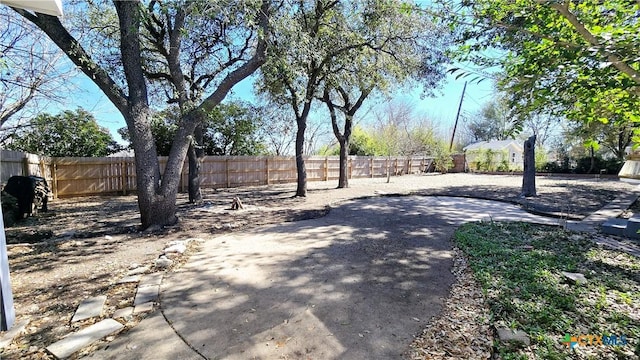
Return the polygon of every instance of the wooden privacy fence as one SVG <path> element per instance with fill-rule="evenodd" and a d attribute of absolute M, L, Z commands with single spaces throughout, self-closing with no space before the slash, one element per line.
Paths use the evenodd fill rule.
<path fill-rule="evenodd" d="M 51 166 L 53 162 L 51 158 L 16 151 L 0 150 L 0 184 L 5 184 L 10 177 L 15 175 L 22 176 L 26 176 L 33 175 L 43 177 L 51 184 L 53 170 Z"/>
<path fill-rule="evenodd" d="M 45 158 L 34 155 L 2 150 L 0 156 L 0 177 L 3 184 L 12 175 L 38 175 L 46 178 L 55 197 L 65 197 L 91 195 L 127 194 L 136 191 L 136 178 L 134 158 L 129 157 L 81 158 Z M 202 188 L 217 188 L 275 184 L 295 182 L 297 178 L 295 157 L 249 156 L 208 156 L 203 159 L 200 174 Z M 348 178 L 386 177 L 388 167 L 392 175 L 397 175 L 433 171 L 432 158 L 424 157 L 373 157 L 351 156 L 348 161 Z M 324 181 L 337 180 L 339 175 L 339 158 L 335 156 L 325 157 L 311 156 L 305 158 L 308 181 Z M 186 160 L 180 183 L 180 191 L 186 191 L 188 182 L 188 166 Z M 167 161 L 167 157 L 159 157 L 162 171 Z"/>

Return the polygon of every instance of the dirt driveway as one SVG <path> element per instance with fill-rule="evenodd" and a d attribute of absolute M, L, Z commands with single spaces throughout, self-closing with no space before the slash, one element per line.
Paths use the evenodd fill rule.
<path fill-rule="evenodd" d="M 333 208 L 327 217 L 265 227 L 249 232 L 241 232 L 210 239 L 182 268 L 165 276 L 161 293 L 161 309 L 171 325 L 189 345 L 207 359 L 400 359 L 407 353 L 414 336 L 439 312 L 454 280 L 451 270 L 453 260 L 450 239 L 457 226 L 463 222 L 485 219 L 504 220 L 529 220 L 552 224 L 556 222 L 530 214 L 513 205 L 485 200 L 438 197 L 380 197 L 350 201 Z"/>

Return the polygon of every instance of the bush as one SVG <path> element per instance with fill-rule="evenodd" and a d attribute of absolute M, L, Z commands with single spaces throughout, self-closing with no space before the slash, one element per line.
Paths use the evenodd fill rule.
<path fill-rule="evenodd" d="M 447 173 L 449 169 L 450 169 L 454 166 L 453 159 L 450 152 L 446 148 L 442 146 L 438 146 L 435 150 L 434 166 L 436 171 L 442 173 Z"/>
<path fill-rule="evenodd" d="M 510 169 L 508 161 L 509 160 L 503 159 L 502 160 L 498 166 L 497 165 L 496 171 L 501 172 L 509 172 L 510 170 Z"/>
<path fill-rule="evenodd" d="M 541 167 L 539 171 L 550 173 L 568 173 L 587 174 L 591 166 L 591 158 L 587 156 L 587 157 L 578 158 L 576 167 L 572 169 L 569 166 L 569 159 L 567 158 L 560 163 L 556 162 L 548 162 Z M 594 167 L 592 173 L 599 173 L 602 169 L 606 170 L 606 174 L 617 174 L 620 170 L 624 162 L 615 158 L 609 159 L 605 159 L 596 155 Z"/>
<path fill-rule="evenodd" d="M 570 169 L 556 162 L 546 162 L 539 170 L 539 171 L 547 173 L 569 173 Z"/>
<path fill-rule="evenodd" d="M 596 156 L 594 160 L 595 161 L 594 166 L 592 173 L 598 173 L 602 170 L 606 170 L 606 174 L 617 174 L 620 170 L 624 162 L 617 159 L 606 159 L 606 160 L 599 156 Z M 584 174 L 588 173 L 591 167 L 591 157 L 583 157 L 577 160 L 577 165 L 574 171 L 575 173 Z"/>

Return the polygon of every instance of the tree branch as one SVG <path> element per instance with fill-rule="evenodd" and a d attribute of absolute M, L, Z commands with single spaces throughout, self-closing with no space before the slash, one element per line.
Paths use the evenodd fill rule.
<path fill-rule="evenodd" d="M 57 17 L 38 13 L 34 14 L 21 9 L 12 8 L 12 9 L 44 31 L 47 36 L 67 55 L 72 62 L 82 70 L 104 93 L 109 99 L 118 109 L 123 114 L 127 112 L 128 102 L 127 98 L 123 91 L 109 75 L 105 70 L 97 65 L 74 37 L 66 30 Z"/>
<path fill-rule="evenodd" d="M 596 37 L 591 33 L 569 9 L 568 4 L 552 3 L 549 6 L 558 11 L 563 17 L 567 19 L 577 32 L 591 45 L 596 47 L 606 56 L 608 61 L 618 70 L 631 78 L 635 82 L 640 85 L 640 72 L 639 72 L 630 66 L 616 55 L 602 48 L 600 43 Z M 636 89 L 633 89 L 635 93 L 640 94 L 640 90 Z M 538 3 L 545 4 L 542 0 L 538 0 Z"/>

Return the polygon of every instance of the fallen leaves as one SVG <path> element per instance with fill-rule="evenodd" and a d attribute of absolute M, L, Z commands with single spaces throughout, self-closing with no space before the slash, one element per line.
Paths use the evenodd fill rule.
<path fill-rule="evenodd" d="M 430 323 L 414 341 L 411 347 L 410 359 L 414 360 L 451 359 L 490 359 L 493 342 L 493 333 L 489 321 L 489 310 L 485 303 L 480 287 L 475 280 L 461 251 L 455 247 L 454 265 L 452 271 L 457 280 L 451 289 L 450 296 L 446 299 L 443 311 L 437 318 L 432 319 Z"/>

